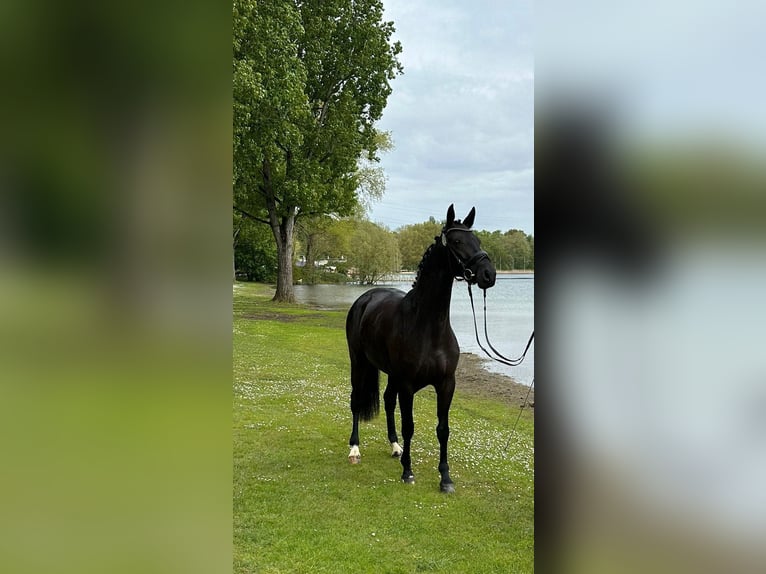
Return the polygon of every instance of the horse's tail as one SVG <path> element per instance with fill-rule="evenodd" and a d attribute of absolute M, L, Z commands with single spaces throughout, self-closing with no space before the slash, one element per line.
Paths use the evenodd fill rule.
<path fill-rule="evenodd" d="M 351 381 L 352 385 L 351 400 L 351 409 L 354 414 L 358 413 L 361 420 L 368 421 L 378 415 L 380 403 L 379 392 L 379 370 L 366 357 L 363 348 L 360 331 L 361 318 L 370 301 L 369 292 L 362 295 L 352 306 L 347 316 L 346 325 L 346 332 L 351 365 Z"/>
<path fill-rule="evenodd" d="M 358 413 L 362 421 L 369 421 L 378 415 L 380 408 L 379 375 L 379 370 L 368 363 L 358 369 L 361 373 L 355 378 L 352 373 L 351 409 L 353 413 Z M 355 370 L 352 366 L 352 371 Z"/>

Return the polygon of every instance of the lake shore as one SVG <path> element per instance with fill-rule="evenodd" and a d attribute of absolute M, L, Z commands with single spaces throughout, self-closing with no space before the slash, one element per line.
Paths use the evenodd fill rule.
<path fill-rule="evenodd" d="M 534 389 L 530 392 L 527 386 L 516 382 L 510 377 L 506 375 L 489 371 L 485 366 L 486 361 L 479 356 L 471 353 L 461 353 L 459 362 L 456 372 L 456 393 L 499 401 L 513 407 L 521 407 L 527 398 L 526 408 L 534 405 Z M 530 409 L 530 413 L 534 413 L 534 409 Z"/>

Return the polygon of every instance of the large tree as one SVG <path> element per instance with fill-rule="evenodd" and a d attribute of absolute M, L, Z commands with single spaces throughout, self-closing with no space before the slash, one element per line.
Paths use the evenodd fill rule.
<path fill-rule="evenodd" d="M 278 273 L 275 300 L 293 301 L 292 268 L 295 220 L 319 214 L 348 215 L 357 207 L 362 160 L 376 160 L 381 138 L 374 125 L 380 118 L 391 90 L 390 81 L 403 70 L 397 58 L 402 46 L 391 41 L 393 23 L 383 21 L 382 0 L 234 0 L 234 207 L 239 213 L 270 226 L 278 249 Z"/>

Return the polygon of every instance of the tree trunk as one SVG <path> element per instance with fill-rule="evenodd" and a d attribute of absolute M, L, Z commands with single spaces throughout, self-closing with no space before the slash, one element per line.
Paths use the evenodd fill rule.
<path fill-rule="evenodd" d="M 267 156 L 263 158 L 262 173 L 264 179 L 263 190 L 266 200 L 266 205 L 269 216 L 269 222 L 276 242 L 278 266 L 277 275 L 277 286 L 275 295 L 272 300 L 278 302 L 286 302 L 291 303 L 295 301 L 293 285 L 293 271 L 292 262 L 294 239 L 294 225 L 298 207 L 288 204 L 284 204 L 284 214 L 280 219 L 277 208 L 277 200 L 273 186 L 271 164 Z"/>
<path fill-rule="evenodd" d="M 315 270 L 314 240 L 315 235 L 310 233 L 306 237 L 306 263 L 304 269 L 304 278 L 306 279 L 306 283 L 313 285 L 315 282 Z"/>
<path fill-rule="evenodd" d="M 277 286 L 275 295 L 272 301 L 281 302 L 295 302 L 295 296 L 293 286 L 293 264 L 292 260 L 293 256 L 295 210 L 291 208 L 289 216 L 282 217 L 281 221 L 278 226 L 272 228 L 276 238 L 278 261 Z"/>

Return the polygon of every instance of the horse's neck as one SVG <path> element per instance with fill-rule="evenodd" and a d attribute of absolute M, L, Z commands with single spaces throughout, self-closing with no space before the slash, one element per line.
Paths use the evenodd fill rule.
<path fill-rule="evenodd" d="M 427 256 L 423 259 L 420 272 L 415 285 L 409 294 L 413 304 L 416 314 L 425 318 L 432 318 L 438 321 L 448 324 L 453 280 L 453 275 L 450 269 L 449 253 L 446 248 L 436 245 Z"/>

